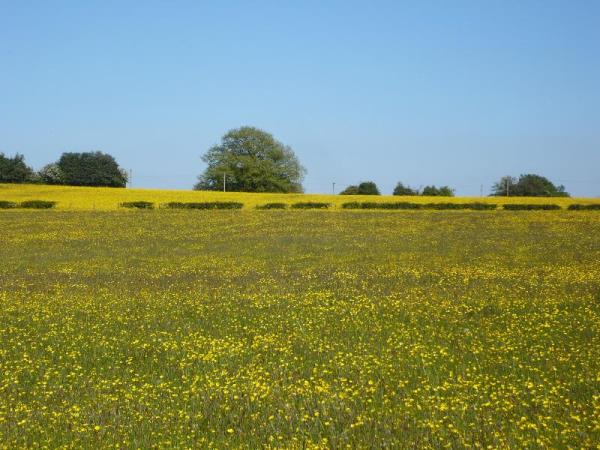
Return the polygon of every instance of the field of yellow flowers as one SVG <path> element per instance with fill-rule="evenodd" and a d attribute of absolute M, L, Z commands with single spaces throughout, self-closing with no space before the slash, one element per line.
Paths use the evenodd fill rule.
<path fill-rule="evenodd" d="M 508 212 L 414 211 L 409 213 L 290 211 L 10 211 L 0 211 L 0 448 L 487 448 L 597 448 L 600 441 L 600 212 Z"/>
<path fill-rule="evenodd" d="M 57 201 L 56 210 L 112 210 L 119 209 L 119 205 L 124 202 L 143 201 L 153 202 L 157 208 L 168 202 L 203 202 L 226 201 L 240 202 L 244 204 L 244 209 L 254 209 L 258 206 L 268 203 L 279 202 L 290 205 L 296 202 L 325 202 L 330 204 L 334 210 L 341 209 L 342 204 L 348 202 L 392 202 L 403 201 L 419 203 L 442 202 L 464 203 L 475 202 L 492 203 L 500 205 L 508 203 L 526 203 L 530 204 L 551 203 L 559 205 L 564 208 L 573 203 L 583 204 L 600 203 L 600 199 L 580 198 L 506 197 L 460 197 L 394 196 L 375 196 L 363 195 L 359 196 L 311 194 L 283 194 L 197 191 L 187 190 L 131 189 L 38 185 L 37 185 L 0 184 L 0 200 L 19 202 L 31 200 Z"/>

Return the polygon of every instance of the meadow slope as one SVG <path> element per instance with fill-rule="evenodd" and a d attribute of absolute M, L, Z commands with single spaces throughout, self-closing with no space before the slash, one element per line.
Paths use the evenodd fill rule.
<path fill-rule="evenodd" d="M 596 212 L 412 212 L 408 214 L 301 211 L 88 211 L 13 211 L 0 215 L 0 447 L 175 448 L 465 448 L 594 448 L 600 441 L 600 214 Z"/>
<path fill-rule="evenodd" d="M 29 200 L 42 200 L 57 201 L 56 210 L 117 210 L 121 202 L 142 201 L 154 202 L 157 207 L 166 202 L 189 202 L 232 201 L 244 203 L 244 209 L 251 209 L 269 202 L 282 202 L 288 204 L 311 201 L 331 203 L 333 209 L 340 209 L 344 202 L 396 202 L 401 201 L 421 203 L 438 202 L 450 202 L 459 203 L 478 202 L 493 203 L 501 205 L 507 203 L 551 203 L 561 205 L 563 208 L 572 203 L 588 204 L 593 203 L 600 204 L 600 199 L 593 199 L 526 197 L 451 197 L 399 196 L 358 196 L 311 194 L 289 194 L 251 193 L 179 190 L 137 189 L 103 188 L 62 186 L 34 185 L 0 184 L 0 201 L 4 200 L 18 202 Z"/>

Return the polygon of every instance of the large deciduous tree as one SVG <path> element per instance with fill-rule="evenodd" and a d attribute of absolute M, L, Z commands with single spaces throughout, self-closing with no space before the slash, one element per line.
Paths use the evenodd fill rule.
<path fill-rule="evenodd" d="M 271 134 L 254 127 L 242 127 L 228 131 L 222 138 L 221 143 L 210 148 L 201 159 L 208 165 L 193 189 L 200 190 L 223 190 L 223 181 L 225 176 L 226 190 L 242 192 L 276 192 L 287 193 L 302 192 L 303 188 L 301 182 L 306 171 L 290 147 L 283 144 L 275 139 Z"/>
<path fill-rule="evenodd" d="M 127 182 L 127 175 L 125 171 L 120 168 L 115 160 L 111 155 L 100 152 L 84 152 L 82 153 L 63 153 L 57 164 L 61 174 L 63 183 L 67 185 L 82 186 L 125 187 Z"/>
<path fill-rule="evenodd" d="M 396 186 L 393 191 L 393 195 L 398 196 L 413 196 L 418 195 L 418 191 L 417 189 L 413 189 L 409 186 L 405 186 L 402 182 L 398 182 Z"/>
<path fill-rule="evenodd" d="M 525 174 L 520 176 L 517 181 L 514 177 L 506 176 L 492 186 L 492 196 L 521 196 L 544 197 L 567 197 L 570 195 L 565 191 L 565 187 L 561 185 L 556 186 L 546 178 L 542 176 L 534 174 Z"/>
<path fill-rule="evenodd" d="M 375 183 L 371 181 L 366 181 L 361 183 L 358 185 L 350 185 L 339 194 L 341 195 L 380 195 L 380 191 Z"/>
<path fill-rule="evenodd" d="M 454 190 L 448 186 L 437 187 L 433 185 L 431 186 L 427 186 L 423 188 L 422 195 L 425 196 L 435 196 L 454 197 Z"/>
<path fill-rule="evenodd" d="M 4 153 L 0 153 L 0 183 L 25 183 L 34 181 L 34 172 L 30 167 L 26 165 L 23 155 L 18 153 L 12 158 L 4 155 Z"/>

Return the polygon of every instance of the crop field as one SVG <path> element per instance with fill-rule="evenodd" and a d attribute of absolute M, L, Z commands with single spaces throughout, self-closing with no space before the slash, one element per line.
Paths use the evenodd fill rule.
<path fill-rule="evenodd" d="M 549 203 L 558 205 L 564 208 L 571 204 L 600 204 L 600 199 L 524 197 L 451 197 L 404 196 L 340 195 L 302 194 L 264 194 L 229 192 L 217 192 L 182 190 L 132 189 L 76 187 L 62 186 L 0 184 L 0 200 L 18 202 L 33 200 L 57 201 L 56 210 L 117 210 L 122 202 L 143 201 L 153 202 L 157 208 L 168 202 L 200 202 L 225 201 L 242 202 L 244 209 L 254 209 L 258 206 L 273 202 L 280 202 L 290 205 L 296 202 L 328 202 L 334 210 L 341 209 L 342 204 L 348 202 L 413 202 L 418 203 L 441 202 L 464 203 L 474 202 L 491 203 L 500 205 L 518 203 L 538 204 Z"/>
<path fill-rule="evenodd" d="M 21 448 L 599 448 L 600 438 L 600 213 L 596 211 L 412 211 L 408 212 L 302 211 L 60 210 L 40 211 L 0 210 L 0 448 Z M 92 197 L 70 195 L 72 209 L 87 209 Z M 112 209 L 120 199 L 97 200 L 97 209 Z M 0 199 L 27 198 L 5 187 Z M 45 198 L 69 204 L 67 193 L 57 199 L 57 188 Z M 41 187 L 32 187 L 31 199 L 44 199 Z M 111 190 L 116 195 L 139 195 L 126 190 Z M 163 194 L 160 201 L 182 200 Z"/>

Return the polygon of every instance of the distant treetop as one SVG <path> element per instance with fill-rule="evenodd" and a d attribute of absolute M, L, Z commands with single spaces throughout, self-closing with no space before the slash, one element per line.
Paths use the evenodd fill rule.
<path fill-rule="evenodd" d="M 417 189 L 413 189 L 408 186 L 404 186 L 402 182 L 398 182 L 398 183 L 394 189 L 393 194 L 393 195 L 398 196 L 414 196 L 419 194 L 418 190 Z"/>
<path fill-rule="evenodd" d="M 518 180 L 514 177 L 508 176 L 503 177 L 493 185 L 491 196 L 520 196 L 543 197 L 570 197 L 569 193 L 565 191 L 565 187 L 562 185 L 556 186 L 546 178 L 542 176 L 533 174 L 525 174 L 520 176 Z"/>
<path fill-rule="evenodd" d="M 0 183 L 25 183 L 34 181 L 35 177 L 33 170 L 28 166 L 26 165 L 23 154 L 16 153 L 14 157 L 8 157 L 3 154 L 5 153 L 0 153 Z"/>
<path fill-rule="evenodd" d="M 371 181 L 366 181 L 361 183 L 358 185 L 350 185 L 339 194 L 341 195 L 380 195 L 380 192 L 375 183 Z"/>
<path fill-rule="evenodd" d="M 437 196 L 454 197 L 454 189 L 447 186 L 442 186 L 438 188 L 433 185 L 431 186 L 427 186 L 423 188 L 422 195 L 425 196 Z"/>
<path fill-rule="evenodd" d="M 95 152 L 71 153 L 63 153 L 60 158 L 55 167 L 46 167 L 45 173 L 52 171 L 52 177 L 57 180 L 57 184 L 63 184 L 75 186 L 120 187 L 125 187 L 128 180 L 127 174 L 124 170 L 120 168 L 115 160 L 111 155 L 97 151 Z"/>

